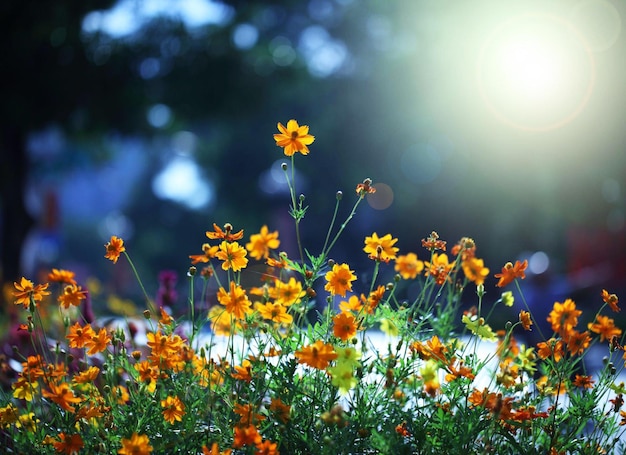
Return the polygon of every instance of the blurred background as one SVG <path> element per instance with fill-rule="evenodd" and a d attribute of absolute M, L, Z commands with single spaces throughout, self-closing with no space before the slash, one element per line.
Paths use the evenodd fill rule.
<path fill-rule="evenodd" d="M 332 256 L 359 271 L 372 268 L 362 250 L 364 235 L 392 233 L 402 253 L 412 251 L 425 260 L 421 242 L 434 229 L 451 246 L 463 236 L 472 237 L 491 272 L 486 284 L 491 297 L 499 295 L 493 276 L 508 260 L 529 259 L 529 278 L 524 282 L 531 304 L 550 309 L 554 300 L 572 297 L 580 306 L 599 305 L 602 287 L 626 297 L 626 29 L 626 3 L 615 0 L 494 1 L 370 0 L 247 1 L 239 0 L 99 0 L 45 2 L 22 0 L 2 2 L 0 16 L 4 39 L 0 150 L 0 248 L 2 280 L 11 283 L 23 275 L 34 279 L 52 267 L 76 270 L 80 282 L 93 277 L 128 299 L 140 294 L 124 260 L 114 266 L 104 258 L 104 244 L 113 234 L 123 237 L 150 294 L 157 292 L 159 271 L 173 269 L 183 290 L 190 254 L 200 254 L 206 229 L 229 222 L 248 236 L 265 224 L 281 233 L 281 250 L 295 253 L 293 225 L 288 215 L 289 196 L 280 165 L 286 159 L 272 138 L 277 124 L 295 118 L 316 136 L 309 157 L 296 156 L 297 185 L 310 207 L 302 224 L 304 241 L 313 252 L 322 247 L 338 190 L 345 192 L 339 219 L 350 213 L 356 184 L 370 176 L 378 191 L 360 209 Z"/>

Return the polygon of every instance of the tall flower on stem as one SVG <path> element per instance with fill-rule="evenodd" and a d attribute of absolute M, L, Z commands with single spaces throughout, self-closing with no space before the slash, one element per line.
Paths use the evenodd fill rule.
<path fill-rule="evenodd" d="M 348 264 L 334 264 L 332 270 L 326 273 L 325 278 L 327 282 L 324 289 L 339 296 L 345 297 L 347 291 L 352 291 L 352 281 L 356 280 L 356 277 L 353 271 L 349 269 Z"/>
<path fill-rule="evenodd" d="M 247 266 L 248 260 L 245 256 L 247 255 L 247 251 L 236 242 L 231 243 L 224 240 L 219 246 L 219 250 L 216 254 L 217 258 L 223 261 L 222 266 L 223 271 L 231 269 L 236 273 Z"/>
<path fill-rule="evenodd" d="M 16 291 L 12 292 L 16 299 L 14 302 L 17 305 L 22 304 L 26 310 L 29 308 L 32 299 L 35 304 L 41 301 L 43 297 L 51 293 L 47 291 L 48 283 L 36 285 L 31 281 L 22 276 L 19 284 L 15 282 L 14 285 Z"/>
<path fill-rule="evenodd" d="M 276 145 L 284 148 L 284 154 L 287 156 L 293 156 L 297 151 L 306 156 L 309 152 L 308 145 L 313 144 L 315 137 L 309 134 L 309 127 L 305 125 L 300 126 L 296 120 L 292 119 L 288 121 L 286 128 L 280 121 L 277 126 L 280 133 L 274 135 L 274 140 L 276 141 Z"/>
<path fill-rule="evenodd" d="M 105 244 L 106 252 L 105 257 L 115 263 L 118 261 L 119 257 L 125 250 L 124 243 L 122 239 L 116 236 L 112 236 L 107 244 Z"/>

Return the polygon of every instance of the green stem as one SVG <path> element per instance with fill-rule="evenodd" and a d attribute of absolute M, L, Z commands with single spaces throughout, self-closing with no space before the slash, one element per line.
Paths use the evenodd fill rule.
<path fill-rule="evenodd" d="M 363 198 L 359 196 L 354 205 L 350 213 L 344 222 L 343 222 L 335 236 L 330 244 L 327 249 L 323 250 L 322 254 L 327 256 L 334 245 L 351 219 L 352 219 L 356 212 L 358 206 Z"/>
<path fill-rule="evenodd" d="M 128 253 L 125 250 L 123 253 L 132 269 L 137 280 L 141 288 L 148 305 L 148 309 L 151 313 L 156 315 L 156 310 L 153 303 L 148 294 L 139 275 L 135 266 Z"/>

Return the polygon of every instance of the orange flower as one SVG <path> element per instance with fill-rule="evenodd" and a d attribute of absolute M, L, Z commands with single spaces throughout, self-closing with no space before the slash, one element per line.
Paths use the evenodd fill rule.
<path fill-rule="evenodd" d="M 222 266 L 223 271 L 231 269 L 236 273 L 247 266 L 248 260 L 245 256 L 247 255 L 247 251 L 236 242 L 231 243 L 225 240 L 219 245 L 219 250 L 216 254 L 217 258 L 223 261 Z"/>
<path fill-rule="evenodd" d="M 558 362 L 562 359 L 563 355 L 563 340 L 558 340 L 554 338 L 550 338 L 547 342 L 540 342 L 536 344 L 538 349 L 537 353 L 540 358 L 543 359 L 553 356 L 555 361 Z"/>
<path fill-rule="evenodd" d="M 519 320 L 524 330 L 530 331 L 531 329 L 532 322 L 530 313 L 527 311 L 521 310 L 519 314 Z"/>
<path fill-rule="evenodd" d="M 257 303 L 254 308 L 258 311 L 262 318 L 270 320 L 279 324 L 291 324 L 293 320 L 293 317 L 287 313 L 286 308 L 282 305 L 278 303 L 274 302 L 275 303 L 269 302 L 265 304 Z"/>
<path fill-rule="evenodd" d="M 91 340 L 95 333 L 90 324 L 81 327 L 78 322 L 69 327 L 69 331 L 66 337 L 69 341 L 69 347 L 74 348 L 81 348 L 85 347 L 86 343 Z"/>
<path fill-rule="evenodd" d="M 304 347 L 296 352 L 294 356 L 298 359 L 298 363 L 302 363 L 318 369 L 324 369 L 329 366 L 330 361 L 337 359 L 337 354 L 331 344 L 328 344 L 318 339 L 314 344 Z"/>
<path fill-rule="evenodd" d="M 615 312 L 619 312 L 621 310 L 618 306 L 618 298 L 616 294 L 609 294 L 607 290 L 603 289 L 601 294 L 604 302 L 609 305 L 611 309 Z"/>
<path fill-rule="evenodd" d="M 280 303 L 281 305 L 288 306 L 300 302 L 305 293 L 300 282 L 293 277 L 291 277 L 287 283 L 277 280 L 275 282 L 275 299 L 276 303 Z"/>
<path fill-rule="evenodd" d="M 581 375 L 576 374 L 575 379 L 572 383 L 574 386 L 579 387 L 586 389 L 590 389 L 594 387 L 593 386 L 594 381 L 591 376 Z"/>
<path fill-rule="evenodd" d="M 600 341 L 609 340 L 614 337 L 618 337 L 622 335 L 622 330 L 614 325 L 614 320 L 606 316 L 597 315 L 595 323 L 588 323 L 588 329 L 595 333 L 600 334 Z"/>
<path fill-rule="evenodd" d="M 432 231 L 430 235 L 427 239 L 422 239 L 422 247 L 426 248 L 432 252 L 436 250 L 440 250 L 445 251 L 446 249 L 446 241 L 439 240 L 439 236 L 437 232 Z"/>
<path fill-rule="evenodd" d="M 499 278 L 499 282 L 495 285 L 499 287 L 503 287 L 513 282 L 516 278 L 525 279 L 525 271 L 528 265 L 528 261 L 524 260 L 521 264 L 520 261 L 516 261 L 514 266 L 511 262 L 507 262 L 502 269 L 501 274 L 495 274 L 494 277 Z"/>
<path fill-rule="evenodd" d="M 448 278 L 449 280 L 449 274 L 453 267 L 455 263 L 449 263 L 448 256 L 444 253 L 439 254 L 437 253 L 433 253 L 432 258 L 432 262 L 424 262 L 426 269 L 426 276 L 431 276 L 434 278 L 437 285 L 443 285 Z"/>
<path fill-rule="evenodd" d="M 574 328 L 578 322 L 578 317 L 582 314 L 582 310 L 577 310 L 575 302 L 570 299 L 566 299 L 563 303 L 558 302 L 554 302 L 553 309 L 546 320 L 551 323 L 553 331 L 562 335 L 565 334 Z"/>
<path fill-rule="evenodd" d="M 171 424 L 173 424 L 177 421 L 181 421 L 185 413 L 185 406 L 183 402 L 176 396 L 168 396 L 165 400 L 161 400 L 161 407 L 165 409 L 162 412 L 165 420 Z"/>
<path fill-rule="evenodd" d="M 106 330 L 107 329 L 102 328 L 98 332 L 93 334 L 89 340 L 85 342 L 85 346 L 88 348 L 87 355 L 93 355 L 104 351 L 111 342 L 111 339 Z"/>
<path fill-rule="evenodd" d="M 53 442 L 53 446 L 57 452 L 62 453 L 69 455 L 74 455 L 78 453 L 84 446 L 84 442 L 79 434 L 74 434 L 70 436 L 66 435 L 63 431 L 59 435 L 60 441 Z"/>
<path fill-rule="evenodd" d="M 246 244 L 246 249 L 250 252 L 250 256 L 258 260 L 267 259 L 269 256 L 270 249 L 276 249 L 280 246 L 280 241 L 278 238 L 278 230 L 270 233 L 267 226 L 263 225 L 259 233 L 250 236 L 250 242 Z"/>
<path fill-rule="evenodd" d="M 214 231 L 206 231 L 206 236 L 210 239 L 221 239 L 225 240 L 229 242 L 242 239 L 243 237 L 243 229 L 235 233 L 232 233 L 232 226 L 230 223 L 226 223 L 223 230 L 213 222 Z"/>
<path fill-rule="evenodd" d="M 309 134 L 309 127 L 305 125 L 299 126 L 297 121 L 293 119 L 288 121 L 286 128 L 280 121 L 277 125 L 280 132 L 279 134 L 274 134 L 273 136 L 277 146 L 284 148 L 284 154 L 287 156 L 293 156 L 297 151 L 306 156 L 310 152 L 307 146 L 313 143 L 315 138 Z"/>
<path fill-rule="evenodd" d="M 135 431 L 129 439 L 123 438 L 121 441 L 122 447 L 118 451 L 118 455 L 148 455 L 152 452 L 153 448 L 149 443 L 149 439 L 147 435 L 138 435 Z"/>
<path fill-rule="evenodd" d="M 95 366 L 91 366 L 86 370 L 76 374 L 72 379 L 73 383 L 78 384 L 82 384 L 91 383 L 95 381 L 98 376 L 100 372 L 99 368 Z"/>
<path fill-rule="evenodd" d="M 333 317 L 333 332 L 335 336 L 345 341 L 351 339 L 356 335 L 357 331 L 357 326 L 356 319 L 351 313 L 347 312 L 342 312 Z"/>
<path fill-rule="evenodd" d="M 250 308 L 251 304 L 244 289 L 243 289 L 233 281 L 230 282 L 230 291 L 226 291 L 224 288 L 219 288 L 217 298 L 220 304 L 224 305 L 226 308 L 226 312 L 238 319 L 243 319 L 247 313 L 251 312 Z"/>
<path fill-rule="evenodd" d="M 115 263 L 117 262 L 122 252 L 126 251 L 123 240 L 116 236 L 112 236 L 109 242 L 105 244 L 106 252 L 105 257 Z"/>
<path fill-rule="evenodd" d="M 349 269 L 349 265 L 345 264 L 334 264 L 332 270 L 326 273 L 325 278 L 327 282 L 325 286 L 325 289 L 333 294 L 345 297 L 347 291 L 352 291 L 352 281 L 356 281 L 356 277 L 353 271 Z"/>
<path fill-rule="evenodd" d="M 251 425 L 255 425 L 261 421 L 265 420 L 265 416 L 256 412 L 255 408 L 248 403 L 244 404 L 239 403 L 235 403 L 233 410 L 234 413 L 240 416 L 240 419 L 236 426 L 245 427 Z"/>
<path fill-rule="evenodd" d="M 250 425 L 246 427 L 236 426 L 234 429 L 234 435 L 233 448 L 240 448 L 247 445 L 250 446 L 255 445 L 261 443 L 262 438 L 257 429 L 254 425 Z"/>
<path fill-rule="evenodd" d="M 75 284 L 71 284 L 64 287 L 63 293 L 59 295 L 58 300 L 61 306 L 66 309 L 72 306 L 79 306 L 82 300 L 86 299 L 87 291 L 82 290 L 81 286 Z"/>
<path fill-rule="evenodd" d="M 219 446 L 217 442 L 213 442 L 211 449 L 209 449 L 205 446 L 202 447 L 202 451 L 203 455 L 230 455 L 232 451 L 231 449 L 228 449 L 224 451 L 220 451 Z"/>
<path fill-rule="evenodd" d="M 370 178 L 365 178 L 362 183 L 357 184 L 356 189 L 356 193 L 362 198 L 363 198 L 368 194 L 373 194 L 376 192 L 376 188 L 372 186 L 371 187 L 372 181 Z"/>
<path fill-rule="evenodd" d="M 290 419 L 290 415 L 291 407 L 283 402 L 280 398 L 274 399 L 272 397 L 269 409 L 276 417 L 280 421 L 283 423 L 287 423 Z"/>
<path fill-rule="evenodd" d="M 363 307 L 361 301 L 355 294 L 349 297 L 348 301 L 341 301 L 339 305 L 340 311 L 345 312 L 351 311 L 359 313 Z"/>
<path fill-rule="evenodd" d="M 21 304 L 28 310 L 30 306 L 31 300 L 36 304 L 41 301 L 42 301 L 43 297 L 51 293 L 45 290 L 48 288 L 48 283 L 36 285 L 31 281 L 22 276 L 19 284 L 14 281 L 14 286 L 16 290 L 13 294 L 15 298 L 14 304 L 18 305 Z"/>
<path fill-rule="evenodd" d="M 564 335 L 564 341 L 567 345 L 568 350 L 572 356 L 576 355 L 580 355 L 588 348 L 591 341 L 590 335 L 588 331 L 583 332 L 579 332 L 572 329 Z"/>
<path fill-rule="evenodd" d="M 365 246 L 362 250 L 369 254 L 370 259 L 388 262 L 391 259 L 395 259 L 399 248 L 392 246 L 399 240 L 396 238 L 392 238 L 391 234 L 387 234 L 380 238 L 375 231 L 372 235 L 365 238 Z"/>
<path fill-rule="evenodd" d="M 483 284 L 485 279 L 489 273 L 489 268 L 485 267 L 483 259 L 481 259 L 474 257 L 468 257 L 467 259 L 463 260 L 461 264 L 465 275 L 467 279 L 471 281 L 477 285 Z"/>
<path fill-rule="evenodd" d="M 199 255 L 188 255 L 193 265 L 200 263 L 200 262 L 204 263 L 208 263 L 216 254 L 219 249 L 219 246 L 210 246 L 207 242 L 202 245 L 203 254 Z"/>
<path fill-rule="evenodd" d="M 58 385 L 49 382 L 48 386 L 50 390 L 43 390 L 42 395 L 47 398 L 56 403 L 63 409 L 74 414 L 75 409 L 72 404 L 80 403 L 82 400 L 74 395 L 74 394 L 67 383 L 62 383 Z"/>
<path fill-rule="evenodd" d="M 72 271 L 60 269 L 53 268 L 51 272 L 47 276 L 48 281 L 63 283 L 70 284 L 76 284 L 75 278 L 75 273 Z"/>
<path fill-rule="evenodd" d="M 395 271 L 399 273 L 403 279 L 407 280 L 416 278 L 419 273 L 421 273 L 424 268 L 424 262 L 418 259 L 416 253 L 409 253 L 406 255 L 401 255 L 396 258 L 395 267 L 394 266 Z"/>
<path fill-rule="evenodd" d="M 276 443 L 273 443 L 267 440 L 266 440 L 261 443 L 257 444 L 256 447 L 255 455 L 277 455 L 279 454 Z"/>

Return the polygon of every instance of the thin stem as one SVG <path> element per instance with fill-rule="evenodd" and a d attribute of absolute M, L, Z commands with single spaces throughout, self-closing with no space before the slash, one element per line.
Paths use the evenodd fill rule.
<path fill-rule="evenodd" d="M 330 244 L 327 249 L 323 250 L 322 254 L 327 256 L 334 245 L 343 231 L 346 227 L 349 221 L 352 219 L 356 212 L 356 210 L 363 198 L 359 196 L 354 205 L 350 213 L 344 222 L 343 222 L 335 236 Z"/>
<path fill-rule="evenodd" d="M 323 253 L 326 249 L 330 236 L 332 229 L 336 220 L 336 216 L 337 216 L 340 199 L 336 198 L 336 203 L 331 221 L 325 240 L 322 250 Z"/>
<path fill-rule="evenodd" d="M 123 253 L 131 267 L 138 282 L 140 286 L 148 304 L 148 310 L 153 314 L 157 314 L 155 309 L 154 304 L 148 295 L 146 290 L 140 277 L 135 266 L 128 253 L 125 250 Z"/>

